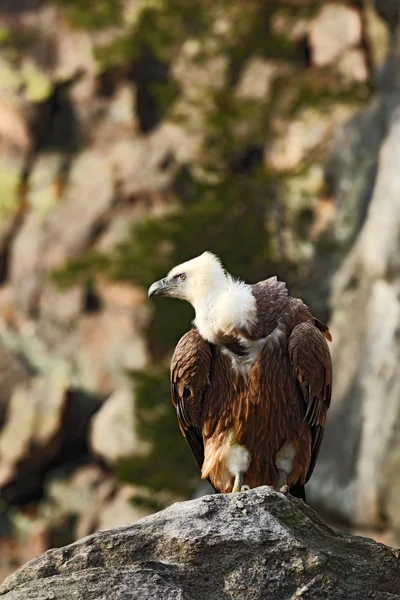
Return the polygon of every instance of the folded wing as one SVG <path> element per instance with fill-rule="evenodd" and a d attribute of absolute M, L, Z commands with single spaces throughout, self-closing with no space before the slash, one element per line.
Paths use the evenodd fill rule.
<path fill-rule="evenodd" d="M 303 322 L 294 328 L 289 339 L 289 352 L 291 361 L 305 401 L 305 415 L 304 419 L 310 426 L 312 437 L 311 459 L 306 481 L 310 479 L 316 463 L 320 448 L 325 428 L 327 411 L 330 405 L 332 388 L 332 365 L 328 346 L 325 338 L 330 336 L 328 328 L 324 325 L 325 331 L 321 332 L 321 328 L 310 322 Z"/>
<path fill-rule="evenodd" d="M 171 393 L 172 401 L 177 411 L 178 422 L 182 433 L 186 438 L 200 468 L 202 467 L 204 460 L 204 449 L 201 425 L 201 412 L 204 395 L 209 382 L 209 375 L 211 363 L 211 351 L 210 346 L 200 335 L 194 327 L 182 337 L 176 346 L 171 365 Z"/>

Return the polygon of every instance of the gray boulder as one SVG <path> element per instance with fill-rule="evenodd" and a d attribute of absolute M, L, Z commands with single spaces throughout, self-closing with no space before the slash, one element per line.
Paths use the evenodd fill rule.
<path fill-rule="evenodd" d="M 134 524 L 92 535 L 64 548 L 51 550 L 31 561 L 5 580 L 0 590 L 4 600 L 132 600 L 138 599 L 177 600 L 265 599 L 285 600 L 305 597 L 309 600 L 327 598 L 338 600 L 393 600 L 400 597 L 400 555 L 398 551 L 368 539 L 334 532 L 303 502 L 262 487 L 250 492 L 228 495 L 214 495 L 174 505 L 163 511 L 145 518 Z"/>

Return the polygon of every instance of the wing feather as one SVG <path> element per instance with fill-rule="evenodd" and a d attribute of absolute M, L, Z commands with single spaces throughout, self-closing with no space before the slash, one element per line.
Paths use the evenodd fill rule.
<path fill-rule="evenodd" d="M 319 321 L 316 325 L 310 322 L 303 322 L 294 328 L 289 339 L 289 352 L 291 361 L 305 401 L 305 414 L 304 419 L 310 426 L 312 438 L 311 459 L 306 481 L 310 479 L 317 460 L 325 429 L 327 411 L 330 405 L 332 389 L 332 367 L 329 349 L 325 338 L 330 339 L 329 329 Z"/>
<path fill-rule="evenodd" d="M 210 346 L 200 335 L 197 329 L 193 328 L 182 337 L 175 348 L 171 363 L 171 393 L 172 401 L 177 411 L 178 423 L 182 433 L 186 438 L 200 468 L 204 461 L 204 449 L 201 422 L 201 410 L 205 391 L 209 382 L 209 376 L 211 361 L 211 351 Z"/>

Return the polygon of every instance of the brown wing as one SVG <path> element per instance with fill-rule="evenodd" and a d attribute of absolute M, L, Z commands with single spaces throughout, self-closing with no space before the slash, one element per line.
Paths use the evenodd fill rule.
<path fill-rule="evenodd" d="M 258 319 L 256 324 L 253 328 L 252 334 L 254 339 L 268 336 L 277 326 L 283 310 L 288 301 L 288 291 L 285 283 L 277 280 L 276 275 L 266 280 L 257 283 L 251 286 L 252 293 L 256 301 Z"/>
<path fill-rule="evenodd" d="M 325 428 L 327 412 L 330 405 L 332 386 L 332 369 L 330 353 L 325 337 L 327 329 L 323 333 L 312 322 L 303 322 L 294 328 L 289 339 L 289 350 L 290 358 L 300 385 L 305 402 L 305 420 L 310 425 L 312 437 L 311 459 L 306 481 L 310 479 L 317 460 Z"/>
<path fill-rule="evenodd" d="M 172 401 L 177 410 L 178 423 L 182 433 L 186 438 L 200 468 L 204 461 L 204 449 L 200 418 L 203 399 L 206 388 L 209 383 L 209 375 L 211 360 L 211 351 L 210 346 L 200 335 L 197 329 L 193 328 L 182 337 L 176 347 L 171 363 L 171 391 Z"/>

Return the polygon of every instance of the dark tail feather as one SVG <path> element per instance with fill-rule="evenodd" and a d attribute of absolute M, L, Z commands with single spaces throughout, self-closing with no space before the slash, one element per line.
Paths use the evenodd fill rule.
<path fill-rule="evenodd" d="M 294 497 L 302 499 L 305 503 L 306 503 L 306 501 L 305 486 L 301 484 L 297 483 L 290 489 L 290 494 Z"/>

